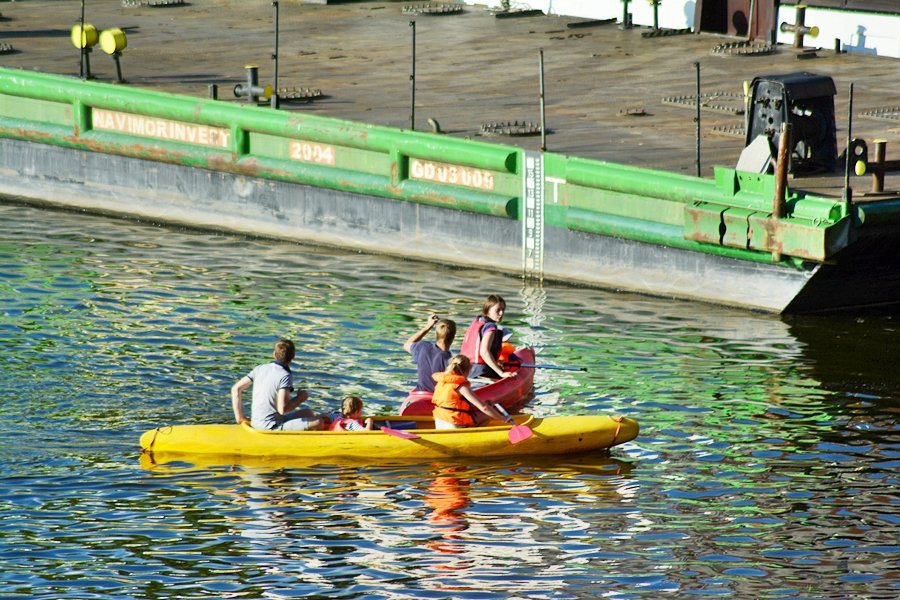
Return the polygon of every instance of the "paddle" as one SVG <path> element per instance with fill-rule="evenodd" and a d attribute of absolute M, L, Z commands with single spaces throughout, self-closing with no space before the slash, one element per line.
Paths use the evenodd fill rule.
<path fill-rule="evenodd" d="M 553 369 L 575 371 L 586 371 L 587 369 L 583 367 L 562 366 L 558 365 L 547 364 L 521 363 L 511 362 L 507 365 L 529 368 Z"/>
<path fill-rule="evenodd" d="M 533 431 L 528 427 L 524 425 L 519 425 L 518 426 L 501 404 L 494 404 L 495 408 L 504 416 L 506 420 L 511 426 L 508 436 L 510 443 L 515 444 L 519 443 L 533 436 Z"/>
<path fill-rule="evenodd" d="M 416 434 L 402 430 L 395 429 L 385 426 L 381 426 L 380 428 L 382 432 L 395 437 L 408 440 L 419 439 L 420 436 Z"/>

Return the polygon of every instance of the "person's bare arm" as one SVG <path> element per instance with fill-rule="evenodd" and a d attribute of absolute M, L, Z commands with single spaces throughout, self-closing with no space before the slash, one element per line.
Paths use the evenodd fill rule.
<path fill-rule="evenodd" d="M 483 413 L 494 419 L 498 419 L 502 421 L 506 420 L 504 416 L 491 404 L 481 401 L 470 387 L 465 385 L 458 388 L 459 393 Z"/>
<path fill-rule="evenodd" d="M 499 333 L 496 329 L 491 329 L 483 336 L 479 350 L 482 361 L 498 374 L 501 378 L 506 378 L 516 376 L 515 372 L 504 371 L 503 367 L 498 362 L 496 358 L 492 355 L 490 350 L 493 337 Z"/>
<path fill-rule="evenodd" d="M 252 385 L 252 380 L 248 377 L 245 376 L 233 385 L 231 389 L 231 395 L 233 412 L 236 423 L 240 423 L 244 420 L 244 416 L 242 402 L 242 393 Z"/>
<path fill-rule="evenodd" d="M 285 405 L 286 412 L 290 412 L 296 409 L 301 404 L 308 399 L 308 392 L 302 389 L 298 390 L 296 395 L 293 399 L 289 398 Z"/>
<path fill-rule="evenodd" d="M 421 340 L 435 325 L 439 321 L 439 316 L 435 314 L 430 315 L 426 324 L 422 326 L 422 328 L 408 338 L 404 344 L 404 350 L 410 353 L 412 344 Z"/>

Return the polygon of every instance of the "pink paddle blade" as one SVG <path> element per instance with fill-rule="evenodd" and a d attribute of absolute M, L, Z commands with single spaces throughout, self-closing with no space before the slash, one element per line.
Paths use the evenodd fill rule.
<path fill-rule="evenodd" d="M 513 425 L 508 434 L 509 441 L 513 444 L 517 444 L 533 436 L 533 431 L 528 427 L 524 425 Z"/>
<path fill-rule="evenodd" d="M 385 433 L 394 437 L 410 440 L 419 439 L 420 436 L 416 434 L 402 430 L 395 429 L 383 426 L 379 429 Z"/>

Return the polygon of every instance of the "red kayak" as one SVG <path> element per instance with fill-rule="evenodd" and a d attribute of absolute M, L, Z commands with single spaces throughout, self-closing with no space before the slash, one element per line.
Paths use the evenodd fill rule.
<path fill-rule="evenodd" d="M 515 371 L 519 374 L 515 377 L 496 380 L 486 385 L 476 388 L 477 382 L 473 382 L 473 389 L 479 398 L 487 402 L 501 405 L 508 411 L 515 411 L 527 401 L 533 389 L 534 368 L 507 366 L 507 370 Z M 409 416 L 431 416 L 433 409 L 433 405 L 431 401 L 432 393 L 413 390 L 408 396 L 400 408 L 399 414 Z M 515 355 L 522 364 L 534 364 L 535 356 L 534 350 L 530 346 L 515 350 Z"/>

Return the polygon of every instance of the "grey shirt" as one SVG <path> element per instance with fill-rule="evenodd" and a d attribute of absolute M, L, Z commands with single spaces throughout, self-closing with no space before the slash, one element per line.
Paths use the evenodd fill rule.
<path fill-rule="evenodd" d="M 289 368 L 279 363 L 273 362 L 259 365 L 247 375 L 253 381 L 251 413 L 251 425 L 257 429 L 272 429 L 281 423 L 282 415 L 278 415 L 276 402 L 279 389 L 287 389 L 293 392 L 293 377 Z"/>

